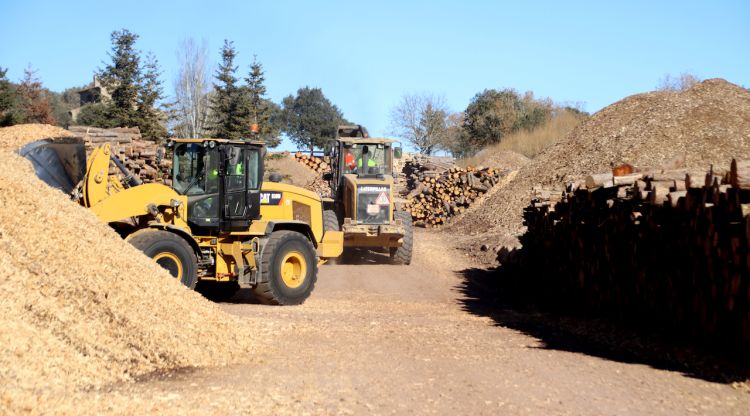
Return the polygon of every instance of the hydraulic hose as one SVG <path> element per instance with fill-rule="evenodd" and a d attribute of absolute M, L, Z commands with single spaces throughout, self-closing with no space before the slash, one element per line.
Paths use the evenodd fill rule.
<path fill-rule="evenodd" d="M 114 163 L 120 170 L 124 176 L 124 180 L 126 184 L 130 187 L 141 185 L 142 181 L 131 172 L 129 171 L 118 157 L 112 154 L 111 159 Z"/>

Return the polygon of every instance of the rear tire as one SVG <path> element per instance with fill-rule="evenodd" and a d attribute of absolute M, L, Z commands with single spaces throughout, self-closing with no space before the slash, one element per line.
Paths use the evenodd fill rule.
<path fill-rule="evenodd" d="M 397 219 L 401 219 L 405 228 L 405 233 L 402 246 L 397 248 L 390 248 L 390 256 L 393 262 L 398 264 L 409 265 L 412 259 L 413 243 L 413 233 L 412 218 L 410 213 L 403 211 L 398 211 L 393 215 Z"/>
<path fill-rule="evenodd" d="M 340 226 L 337 215 L 336 215 L 335 211 L 331 210 L 323 210 L 323 221 L 324 231 L 340 231 Z"/>
<path fill-rule="evenodd" d="M 197 259 L 194 251 L 185 239 L 178 235 L 171 232 L 160 230 L 147 229 L 138 232 L 128 239 L 129 243 L 149 257 L 153 259 L 173 276 L 178 279 L 181 283 L 190 289 L 194 289 L 197 281 Z"/>
<path fill-rule="evenodd" d="M 302 304 L 310 295 L 313 290 L 317 277 L 317 260 L 314 247 L 308 238 L 299 232 L 289 231 L 277 231 L 272 233 L 262 250 L 261 269 L 261 282 L 253 290 L 256 296 L 262 303 L 277 305 L 293 305 Z"/>

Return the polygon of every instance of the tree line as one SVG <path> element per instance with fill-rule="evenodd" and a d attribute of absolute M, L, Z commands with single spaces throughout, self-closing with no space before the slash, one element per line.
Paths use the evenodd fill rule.
<path fill-rule="evenodd" d="M 404 95 L 399 103 L 392 108 L 390 115 L 390 133 L 411 143 L 420 153 L 429 155 L 437 151 L 447 152 L 458 158 L 470 157 L 485 147 L 501 142 L 505 137 L 522 130 L 530 131 L 541 126 L 564 112 L 569 112 L 581 115 L 587 114 L 577 107 L 556 105 L 551 99 L 537 99 L 531 91 L 522 94 L 510 88 L 501 90 L 487 89 L 476 94 L 463 112 L 451 112 L 442 97 L 427 93 Z"/>
<path fill-rule="evenodd" d="M 282 133 L 302 148 L 319 148 L 336 135 L 336 125 L 350 123 L 344 117 L 342 111 L 325 96 L 320 88 L 303 87 L 286 97 L 278 104 L 267 98 L 263 65 L 254 57 L 245 76 L 238 74 L 237 53 L 232 41 L 225 40 L 220 52 L 221 60 L 212 77 L 209 73 L 209 60 L 205 44 L 199 46 L 192 40 L 183 41 L 178 51 L 180 66 L 174 85 L 174 98 L 166 101 L 159 63 L 152 53 L 144 54 L 135 46 L 139 36 L 126 29 L 111 32 L 112 47 L 108 54 L 110 59 L 103 67 L 95 71 L 95 78 L 102 86 L 93 102 L 81 103 L 78 91 L 87 90 L 86 86 L 70 88 L 59 94 L 44 88 L 32 68 L 27 69 L 20 83 L 12 83 L 7 78 L 7 69 L 0 68 L 0 126 L 24 123 L 43 123 L 66 127 L 72 123 L 108 128 L 122 126 L 139 127 L 144 138 L 157 140 L 168 136 L 260 140 L 272 148 L 280 144 Z M 71 115 L 72 109 L 79 109 L 75 121 Z"/>
<path fill-rule="evenodd" d="M 67 101 L 73 96 L 72 91 L 67 90 L 62 93 L 56 93 L 45 88 L 31 67 L 26 68 L 22 79 L 17 83 L 11 82 L 7 77 L 7 69 L 0 67 L 0 127 L 24 123 L 40 123 L 58 125 L 69 123 L 70 117 L 68 113 L 70 106 Z"/>
<path fill-rule="evenodd" d="M 35 122 L 67 126 L 72 123 L 70 109 L 79 108 L 75 123 L 99 127 L 138 126 L 145 138 L 157 140 L 168 136 L 263 140 L 270 147 L 278 146 L 284 134 L 302 149 L 322 148 L 329 139 L 335 137 L 337 124 L 350 124 L 339 108 L 326 97 L 320 88 L 303 87 L 276 103 L 267 97 L 264 65 L 254 56 L 241 71 L 233 41 L 224 40 L 218 66 L 212 72 L 207 47 L 188 38 L 178 46 L 179 68 L 173 86 L 173 97 L 167 102 L 158 60 L 152 53 L 143 54 L 136 46 L 139 36 L 126 29 L 111 32 L 111 48 L 108 61 L 95 72 L 95 78 L 102 86 L 100 95 L 92 102 L 82 103 L 78 93 L 85 87 L 71 88 L 59 94 L 46 90 L 31 68 L 27 69 L 22 80 L 16 84 L 6 79 L 7 70 L 0 68 L 0 125 Z M 468 157 L 520 130 L 533 130 L 564 112 L 584 113 L 577 108 L 557 105 L 547 98 L 539 100 L 530 92 L 522 94 L 513 89 L 487 89 L 474 95 L 464 111 L 452 113 L 442 97 L 427 93 L 405 95 L 390 111 L 390 134 L 411 144 L 421 153 L 447 152 L 457 157 Z"/>

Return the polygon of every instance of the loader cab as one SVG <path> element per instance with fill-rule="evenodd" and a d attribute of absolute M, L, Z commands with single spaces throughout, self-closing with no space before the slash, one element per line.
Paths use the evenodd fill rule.
<path fill-rule="evenodd" d="M 173 190 L 188 197 L 188 222 L 193 230 L 200 229 L 209 232 L 222 232 L 247 230 L 252 220 L 260 218 L 260 190 L 263 173 L 262 144 L 249 142 L 222 140 L 186 140 L 173 140 Z"/>
<path fill-rule="evenodd" d="M 327 179 L 335 195 L 342 184 L 345 175 L 349 174 L 361 179 L 382 179 L 386 176 L 393 176 L 393 160 L 401 157 L 401 147 L 396 141 L 385 139 L 355 138 L 341 138 L 330 141 L 326 149 L 326 153 L 331 159 L 332 170 Z"/>

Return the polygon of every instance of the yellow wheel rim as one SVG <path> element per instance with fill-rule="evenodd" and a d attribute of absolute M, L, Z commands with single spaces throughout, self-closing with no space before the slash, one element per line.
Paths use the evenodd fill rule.
<path fill-rule="evenodd" d="M 303 255 L 297 251 L 293 251 L 288 253 L 283 257 L 280 268 L 282 280 L 287 287 L 294 289 L 299 287 L 305 282 L 307 267 L 305 259 Z"/>
<path fill-rule="evenodd" d="M 163 252 L 155 255 L 153 258 L 156 263 L 165 269 L 174 277 L 179 280 L 181 280 L 183 275 L 183 268 L 182 264 L 180 260 L 174 253 L 168 252 Z"/>

